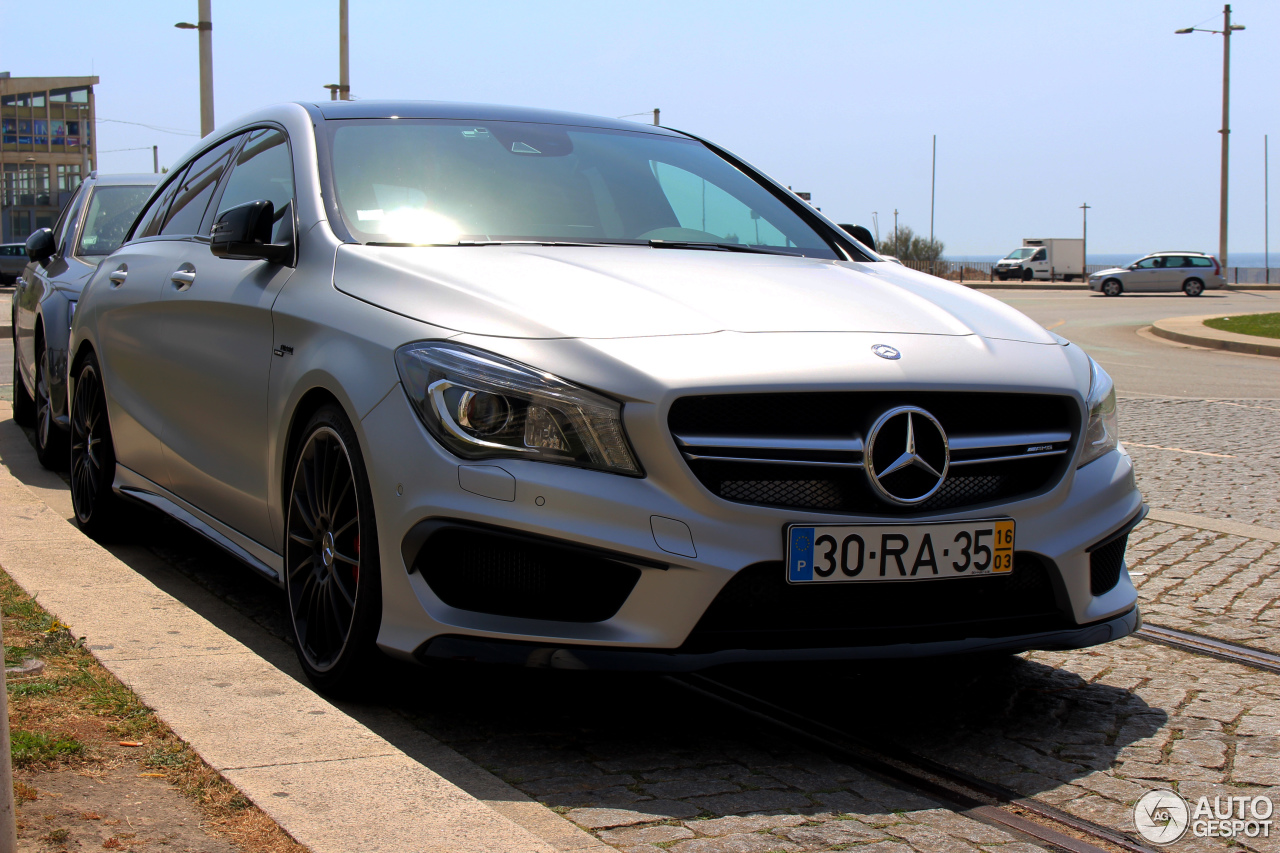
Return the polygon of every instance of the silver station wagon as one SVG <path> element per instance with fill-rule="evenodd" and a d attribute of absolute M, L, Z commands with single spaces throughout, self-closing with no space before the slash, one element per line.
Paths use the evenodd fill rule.
<path fill-rule="evenodd" d="M 1161 252 L 1144 257 L 1124 268 L 1108 269 L 1089 275 L 1090 290 L 1099 291 L 1108 296 L 1118 296 L 1126 292 L 1182 292 L 1189 296 L 1199 296 L 1207 289 L 1226 288 L 1226 279 L 1216 258 L 1210 254 L 1187 252 Z"/>
<path fill-rule="evenodd" d="M 992 298 L 884 260 L 783 187 L 719 146 L 678 131 L 580 115 L 465 104 L 362 101 L 282 104 L 243 118 L 200 141 L 145 204 L 127 243 L 103 262 L 81 299 L 71 336 L 71 480 L 77 522 L 93 535 L 110 536 L 136 500 L 185 522 L 284 587 L 299 660 L 319 688 L 346 692 L 359 684 L 377 650 L 404 659 L 467 659 L 561 668 L 690 669 L 737 661 L 814 660 L 1074 648 L 1115 640 L 1139 625 L 1136 595 L 1123 561 L 1127 533 L 1144 516 L 1130 458 L 1118 442 L 1114 383 L 1084 351 Z"/>

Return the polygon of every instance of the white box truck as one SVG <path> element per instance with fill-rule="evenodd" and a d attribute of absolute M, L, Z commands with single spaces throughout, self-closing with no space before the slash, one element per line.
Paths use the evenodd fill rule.
<path fill-rule="evenodd" d="M 1022 246 L 998 262 L 994 269 L 994 276 L 1000 280 L 1016 279 L 1025 281 L 1053 279 L 1067 281 L 1084 278 L 1084 241 L 1080 238 L 1028 238 L 1023 240 Z"/>

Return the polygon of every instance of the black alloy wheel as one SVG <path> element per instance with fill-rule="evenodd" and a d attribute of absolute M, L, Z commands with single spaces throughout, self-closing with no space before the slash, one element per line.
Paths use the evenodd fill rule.
<path fill-rule="evenodd" d="M 1188 296 L 1195 297 L 1200 296 L 1204 290 L 1203 282 L 1198 279 L 1189 279 L 1184 283 L 1182 288 L 1184 293 Z"/>
<path fill-rule="evenodd" d="M 331 404 L 320 409 L 308 423 L 293 462 L 293 476 L 288 495 L 285 555 L 285 583 L 297 655 L 309 679 L 321 690 L 332 694 L 347 694 L 358 688 L 369 674 L 369 665 L 376 657 L 376 634 L 381 619 L 380 564 L 370 488 L 355 433 L 343 411 Z"/>
<path fill-rule="evenodd" d="M 19 365 L 19 352 L 16 315 L 13 319 L 13 392 L 12 418 L 20 426 L 29 427 L 35 425 L 35 404 L 33 398 L 27 391 L 23 382 Z"/>
<path fill-rule="evenodd" d="M 1103 293 L 1109 297 L 1118 297 L 1122 292 L 1122 286 L 1120 282 L 1114 279 L 1109 279 L 1103 283 L 1102 288 Z"/>
<path fill-rule="evenodd" d="M 54 420 L 49 374 L 49 364 L 48 349 L 41 338 L 37 344 L 35 367 L 35 444 L 37 458 L 44 467 L 53 470 L 62 470 L 68 464 L 68 448 L 67 435 Z"/>
<path fill-rule="evenodd" d="M 1022 279 L 1024 282 L 1028 282 L 1032 280 L 1034 275 L 1032 269 L 1024 269 L 1022 273 Z"/>
<path fill-rule="evenodd" d="M 79 365 L 71 405 L 70 470 L 72 499 L 77 525 L 95 539 L 106 538 L 119 531 L 118 526 L 122 519 L 122 500 L 112 490 L 116 461 L 99 365 L 95 356 L 90 353 Z"/>

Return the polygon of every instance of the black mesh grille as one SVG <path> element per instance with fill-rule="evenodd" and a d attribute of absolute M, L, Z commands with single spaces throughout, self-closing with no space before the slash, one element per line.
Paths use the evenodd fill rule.
<path fill-rule="evenodd" d="M 877 416 L 895 406 L 912 405 L 928 410 L 951 436 L 1017 432 L 1068 431 L 1073 439 L 1078 433 L 1078 410 L 1069 398 L 1050 395 L 928 392 L 914 393 L 810 393 L 696 396 L 676 400 L 667 421 L 676 436 L 723 435 L 799 438 L 864 437 Z M 883 501 L 872 489 L 860 468 L 820 468 L 775 461 L 692 459 L 688 464 L 699 481 L 717 496 L 734 502 L 789 508 L 890 515 L 971 507 L 1028 496 L 1051 488 L 1063 475 L 1070 453 L 952 467 L 940 490 L 923 504 L 905 507 Z"/>
<path fill-rule="evenodd" d="M 1118 582 L 1127 545 L 1128 533 L 1092 551 L 1090 555 L 1091 587 L 1092 594 L 1096 596 L 1106 593 L 1115 587 Z"/>
<path fill-rule="evenodd" d="M 412 568 L 421 572 L 434 593 L 446 604 L 460 609 L 505 616 L 572 622 L 601 622 L 614 616 L 640 577 L 640 569 L 588 552 L 502 532 L 459 527 L 444 527 L 431 534 L 417 556 Z"/>
<path fill-rule="evenodd" d="M 682 647 L 683 651 L 777 648 L 824 648 L 940 641 L 980 637 L 1002 637 L 1053 630 L 1073 624 L 1058 603 L 1052 574 L 1058 571 L 1051 562 L 1027 552 L 1016 553 L 1014 571 L 1008 575 L 907 582 L 809 584 L 788 584 L 782 561 L 753 564 L 739 571 L 724 587 Z"/>

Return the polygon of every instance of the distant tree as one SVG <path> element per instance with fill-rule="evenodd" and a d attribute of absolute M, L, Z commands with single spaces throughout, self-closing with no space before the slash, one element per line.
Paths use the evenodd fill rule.
<path fill-rule="evenodd" d="M 896 232 L 890 231 L 876 246 L 878 251 L 894 256 L 903 261 L 937 261 L 942 259 L 945 245 L 942 241 L 936 239 L 932 240 L 916 234 L 910 226 L 899 225 Z"/>

